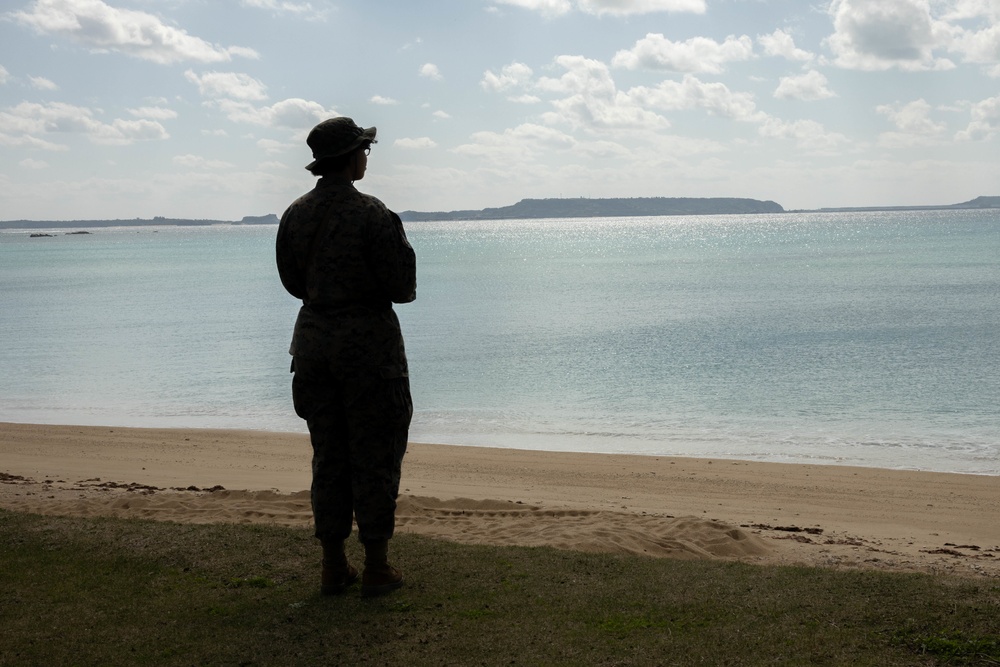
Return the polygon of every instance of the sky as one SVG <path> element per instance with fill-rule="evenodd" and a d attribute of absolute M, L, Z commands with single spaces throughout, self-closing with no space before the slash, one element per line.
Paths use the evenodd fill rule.
<path fill-rule="evenodd" d="M 281 212 L 316 181 L 303 167 L 312 159 L 304 138 L 317 122 L 340 115 L 379 129 L 365 178 L 356 185 L 396 210 L 446 211 L 511 205 L 524 198 L 617 197 L 743 197 L 776 201 L 787 209 L 858 206 L 950 204 L 1000 192 L 1000 0 L 178 0 L 2 0 L 0 12 L 0 220 L 132 219 L 158 216 L 226 220 Z"/>

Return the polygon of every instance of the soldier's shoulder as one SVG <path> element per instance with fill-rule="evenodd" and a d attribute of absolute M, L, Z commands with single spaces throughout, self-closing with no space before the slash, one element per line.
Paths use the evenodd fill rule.
<path fill-rule="evenodd" d="M 356 195 L 352 198 L 351 205 L 372 215 L 376 215 L 385 216 L 389 215 L 389 210 L 381 200 L 371 195 L 356 191 Z"/>
<path fill-rule="evenodd" d="M 309 215 L 313 210 L 322 206 L 324 199 L 321 193 L 316 190 L 310 190 L 293 201 L 286 209 L 282 217 L 283 219 L 291 216 L 304 215 Z"/>

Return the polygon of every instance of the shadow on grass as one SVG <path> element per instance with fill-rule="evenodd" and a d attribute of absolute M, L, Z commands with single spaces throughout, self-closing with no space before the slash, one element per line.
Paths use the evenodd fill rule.
<path fill-rule="evenodd" d="M 362 599 L 356 587 L 332 599 L 318 596 L 319 549 L 307 530 L 251 525 L 184 525 L 134 520 L 54 518 L 0 511 L 0 665 L 299 665 L 328 664 L 429 665 L 869 665 L 1000 664 L 1000 583 L 923 575 L 652 559 L 639 556 L 586 554 L 545 548 L 466 546 L 409 535 L 394 538 L 392 557 L 407 575 L 406 587 L 384 598 Z M 360 549 L 351 541 L 351 558 L 360 561 Z"/>

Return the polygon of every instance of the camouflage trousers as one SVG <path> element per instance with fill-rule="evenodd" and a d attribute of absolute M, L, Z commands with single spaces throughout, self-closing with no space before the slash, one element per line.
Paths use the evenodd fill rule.
<path fill-rule="evenodd" d="M 361 371 L 335 372 L 325 360 L 294 357 L 292 392 L 296 413 L 307 422 L 313 447 L 311 498 L 316 537 L 322 540 L 343 540 L 349 536 L 356 517 L 360 541 L 367 542 L 390 539 L 394 530 L 396 504 L 412 409 L 408 377 L 378 368 Z"/>

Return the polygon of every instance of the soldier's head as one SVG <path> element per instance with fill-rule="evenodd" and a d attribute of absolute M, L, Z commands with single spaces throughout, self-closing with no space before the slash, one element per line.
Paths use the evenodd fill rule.
<path fill-rule="evenodd" d="M 350 117 L 339 117 L 322 121 L 310 131 L 306 141 L 312 152 L 314 160 L 305 168 L 316 176 L 350 173 L 351 180 L 359 180 L 363 177 L 367 162 L 366 157 L 371 145 L 376 143 L 376 127 L 362 129 Z"/>

